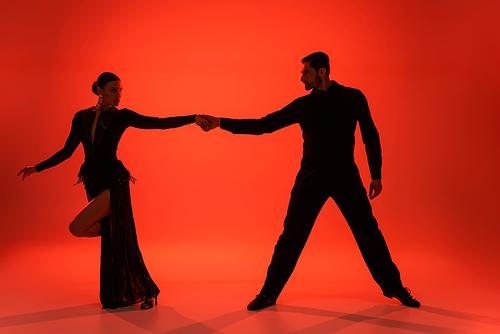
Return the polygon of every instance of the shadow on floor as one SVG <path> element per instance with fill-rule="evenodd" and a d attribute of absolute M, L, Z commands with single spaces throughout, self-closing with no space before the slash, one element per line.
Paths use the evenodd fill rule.
<path fill-rule="evenodd" d="M 310 334 L 333 333 L 354 325 L 358 323 L 364 323 L 394 329 L 400 329 L 423 333 L 442 334 L 455 333 L 460 334 L 473 333 L 468 331 L 412 322 L 384 318 L 386 315 L 408 309 L 404 306 L 392 305 L 378 305 L 353 313 L 305 307 L 282 305 L 277 305 L 258 312 L 251 312 L 244 309 L 231 312 L 201 322 L 186 317 L 178 313 L 174 308 L 167 306 L 157 306 L 150 310 L 140 310 L 139 306 L 131 306 L 114 310 L 103 310 L 99 304 L 84 305 L 10 316 L 0 317 L 0 328 L 90 316 L 115 316 L 140 328 L 154 333 L 173 334 L 203 334 L 216 333 L 230 326 L 263 312 L 292 313 L 306 315 L 325 317 L 327 321 L 293 332 L 297 334 Z M 423 306 L 413 312 L 423 312 L 500 327 L 500 318 L 485 316 L 427 306 Z"/>

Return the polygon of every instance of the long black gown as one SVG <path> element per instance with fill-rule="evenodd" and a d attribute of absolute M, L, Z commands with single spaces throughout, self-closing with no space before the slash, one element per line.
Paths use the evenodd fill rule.
<path fill-rule="evenodd" d="M 38 172 L 56 165 L 69 158 L 81 142 L 84 146 L 85 160 L 81 167 L 79 175 L 79 181 L 84 183 L 89 202 L 105 189 L 110 189 L 112 213 L 101 220 L 101 266 L 100 297 L 103 308 L 116 308 L 138 303 L 157 296 L 160 291 L 151 278 L 146 268 L 138 245 L 130 198 L 129 181 L 134 181 L 129 172 L 116 156 L 117 145 L 125 129 L 130 126 L 145 129 L 164 129 L 178 127 L 195 122 L 195 115 L 165 118 L 147 117 L 126 109 L 119 110 L 113 107 L 106 111 L 102 111 L 97 122 L 93 144 L 91 138 L 91 129 L 94 122 L 96 113 L 91 108 L 79 111 L 74 115 L 70 134 L 63 148 L 51 157 L 35 166 Z"/>

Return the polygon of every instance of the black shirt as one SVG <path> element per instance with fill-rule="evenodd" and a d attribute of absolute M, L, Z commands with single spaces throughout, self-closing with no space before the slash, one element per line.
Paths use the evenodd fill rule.
<path fill-rule="evenodd" d="M 373 180 L 381 179 L 381 149 L 379 135 L 371 116 L 366 99 L 361 91 L 340 85 L 333 80 L 331 85 L 325 92 L 314 90 L 308 95 L 298 98 L 282 109 L 259 119 L 244 119 L 240 120 L 225 118 L 221 118 L 221 128 L 236 134 L 258 134 L 269 133 L 298 122 L 303 132 L 303 164 L 326 167 L 335 171 L 350 170 L 354 163 L 355 130 L 358 122 L 368 158 L 371 176 Z"/>

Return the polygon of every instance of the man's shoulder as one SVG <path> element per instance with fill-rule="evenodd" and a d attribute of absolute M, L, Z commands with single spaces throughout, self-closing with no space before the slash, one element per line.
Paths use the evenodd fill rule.
<path fill-rule="evenodd" d="M 297 108 L 301 109 L 301 107 L 310 103 L 311 99 L 311 94 L 306 94 L 308 95 L 301 96 L 295 99 L 286 106 L 285 108 L 289 109 L 292 108 Z"/>
<path fill-rule="evenodd" d="M 294 103 L 301 103 L 308 102 L 311 98 L 311 94 L 306 94 L 308 95 L 301 96 L 297 98 L 293 101 L 291 102 Z"/>
<path fill-rule="evenodd" d="M 337 83 L 338 82 L 333 81 L 332 84 L 333 88 L 341 93 L 349 96 L 358 97 L 364 97 L 364 94 L 359 89 L 342 85 Z"/>

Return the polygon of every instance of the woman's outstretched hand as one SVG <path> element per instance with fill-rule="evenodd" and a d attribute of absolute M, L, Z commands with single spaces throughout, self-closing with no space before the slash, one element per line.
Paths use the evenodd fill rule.
<path fill-rule="evenodd" d="M 17 175 L 18 176 L 22 174 L 22 180 L 24 180 L 30 175 L 34 173 L 38 173 L 34 167 L 26 167 L 22 169 Z"/>

